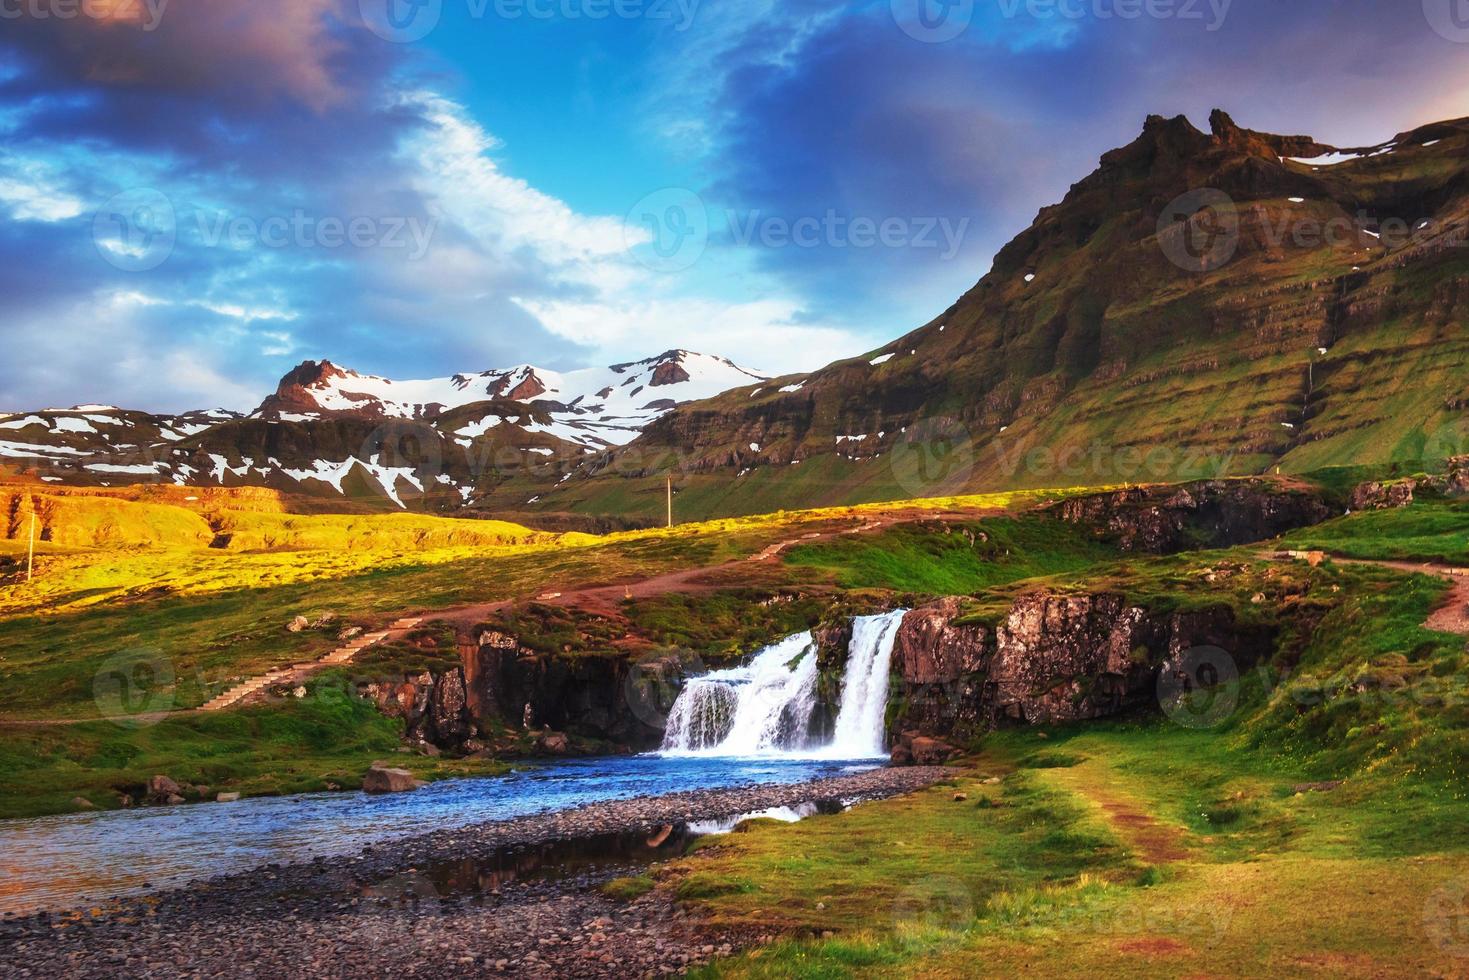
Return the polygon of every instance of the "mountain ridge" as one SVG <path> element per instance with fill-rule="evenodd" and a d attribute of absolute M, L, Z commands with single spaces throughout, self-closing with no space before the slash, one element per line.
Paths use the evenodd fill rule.
<path fill-rule="evenodd" d="M 594 512 L 614 502 L 653 511 L 670 452 L 686 510 L 699 515 L 987 490 L 1152 481 L 1442 459 L 1463 453 L 1469 436 L 1461 408 L 1469 399 L 1469 235 L 1469 119 L 1418 126 L 1376 146 L 1340 149 L 1307 136 L 1282 136 L 1245 129 L 1216 109 L 1206 134 L 1184 117 L 1149 116 L 1135 140 L 1103 155 L 1097 167 L 997 253 L 990 271 L 938 317 L 867 354 L 679 407 L 548 497 L 545 506 Z"/>

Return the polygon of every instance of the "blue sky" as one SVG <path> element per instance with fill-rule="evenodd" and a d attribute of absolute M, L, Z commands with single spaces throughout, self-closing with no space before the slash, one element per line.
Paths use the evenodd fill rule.
<path fill-rule="evenodd" d="M 711 352 L 772 373 L 805 369 L 873 348 L 935 316 L 987 271 L 991 255 L 1111 149 L 1134 139 L 1148 113 L 1186 113 L 1202 127 L 1216 105 L 1250 128 L 1309 134 L 1339 145 L 1372 144 L 1425 121 L 1467 115 L 1466 32 L 1433 0 L 884 0 L 880 2 L 624 0 L 126 0 L 107 18 L 63 16 L 63 0 L 39 0 L 0 20 L 0 320 L 11 356 L 0 362 L 0 411 L 97 401 L 161 411 L 210 406 L 250 409 L 295 362 L 318 357 L 389 377 L 433 376 L 530 362 L 563 369 L 648 356 L 674 346 Z"/>

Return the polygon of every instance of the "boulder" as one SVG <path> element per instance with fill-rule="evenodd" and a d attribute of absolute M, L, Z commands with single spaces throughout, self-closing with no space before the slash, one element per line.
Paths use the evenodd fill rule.
<path fill-rule="evenodd" d="M 308 628 L 310 624 L 308 619 L 304 616 L 298 615 L 288 622 L 286 626 L 286 630 L 293 633 L 298 633 Z"/>
<path fill-rule="evenodd" d="M 148 803 L 158 805 L 178 803 L 183 801 L 181 789 L 178 783 L 165 775 L 155 775 L 149 780 L 145 796 Z"/>
<path fill-rule="evenodd" d="M 407 770 L 387 767 L 379 762 L 369 769 L 363 779 L 363 791 L 372 794 L 381 794 L 413 791 L 426 784 Z"/>
<path fill-rule="evenodd" d="M 557 732 L 549 732 L 540 737 L 538 744 L 541 751 L 557 755 L 566 754 L 570 749 L 570 743 L 568 738 L 565 734 Z"/>
<path fill-rule="evenodd" d="M 918 765 L 940 765 L 948 761 L 958 754 L 958 750 L 949 744 L 936 739 L 925 737 L 919 737 L 912 740 L 911 751 L 914 763 Z"/>
<path fill-rule="evenodd" d="M 235 802 L 241 799 L 241 794 L 238 792 L 219 792 L 216 797 L 216 802 L 223 803 Z"/>
<path fill-rule="evenodd" d="M 78 796 L 71 801 L 74 806 L 82 810 L 93 810 L 97 809 L 96 805 L 84 797 Z"/>

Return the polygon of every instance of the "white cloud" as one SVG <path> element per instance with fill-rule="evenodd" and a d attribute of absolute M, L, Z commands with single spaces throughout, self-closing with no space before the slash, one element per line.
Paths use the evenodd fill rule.
<path fill-rule="evenodd" d="M 814 369 L 833 360 L 863 350 L 868 344 L 849 331 L 834 325 L 798 323 L 799 304 L 787 299 L 768 299 L 732 304 L 708 299 L 671 297 L 648 299 L 621 297 L 595 302 L 515 300 L 554 333 L 570 341 L 597 349 L 609 363 L 641 351 L 641 357 L 669 348 L 682 347 L 725 356 L 754 371 L 771 374 Z"/>

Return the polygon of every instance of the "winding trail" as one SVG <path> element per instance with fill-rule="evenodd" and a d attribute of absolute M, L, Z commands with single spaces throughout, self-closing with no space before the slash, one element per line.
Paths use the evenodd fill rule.
<path fill-rule="evenodd" d="M 821 540 L 876 532 L 898 524 L 947 518 L 972 519 L 1006 513 L 997 507 L 956 510 L 907 510 L 881 516 L 859 515 L 856 526 L 810 531 L 769 545 L 753 555 L 717 564 L 680 569 L 645 578 L 521 596 L 491 602 L 467 604 L 429 611 L 420 609 L 399 611 L 389 625 L 381 626 L 313 661 L 288 665 L 238 681 L 203 705 L 160 713 L 157 718 L 217 712 L 264 700 L 272 687 L 299 685 L 324 669 L 351 663 L 360 652 L 373 646 L 402 640 L 427 623 L 449 623 L 462 635 L 499 612 L 529 602 L 575 609 L 596 615 L 616 616 L 625 600 L 653 598 L 671 593 L 703 594 L 750 583 L 754 565 L 771 562 L 789 548 Z M 28 728 L 78 724 L 100 720 L 96 718 L 64 718 L 60 719 L 0 719 L 0 728 Z"/>
<path fill-rule="evenodd" d="M 1362 559 L 1339 556 L 1326 552 L 1293 551 L 1289 552 L 1271 551 L 1263 555 L 1271 560 L 1311 560 L 1311 556 L 1320 555 L 1338 564 L 1379 567 L 1407 573 L 1428 575 L 1440 578 L 1450 583 L 1451 589 L 1445 604 L 1433 611 L 1424 623 L 1425 628 L 1436 631 L 1469 636 L 1469 568 L 1433 561 L 1378 559 Z"/>

